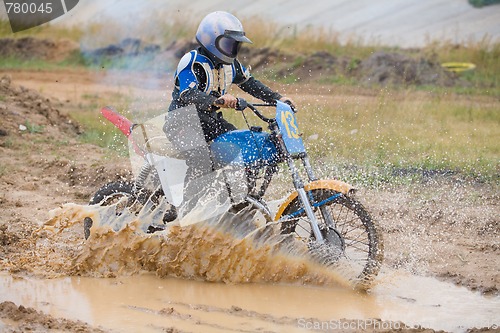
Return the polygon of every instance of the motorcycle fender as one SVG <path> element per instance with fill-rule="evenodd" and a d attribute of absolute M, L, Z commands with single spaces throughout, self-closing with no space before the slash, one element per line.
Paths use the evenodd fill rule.
<path fill-rule="evenodd" d="M 184 182 L 187 170 L 187 166 L 184 160 L 181 160 L 169 157 L 157 155 L 149 152 L 146 156 L 149 163 L 155 167 L 159 177 L 165 197 L 167 201 L 177 207 L 179 207 L 183 200 Z"/>
<path fill-rule="evenodd" d="M 342 193 L 345 195 L 349 195 L 354 193 L 357 190 L 350 185 L 344 182 L 337 180 L 329 179 L 324 180 L 320 180 L 314 181 L 306 185 L 304 188 L 306 192 L 311 190 L 320 189 L 326 189 L 331 190 Z M 277 221 L 281 218 L 283 213 L 286 209 L 297 197 L 299 193 L 295 192 L 291 193 L 280 206 L 275 216 L 274 220 Z"/>

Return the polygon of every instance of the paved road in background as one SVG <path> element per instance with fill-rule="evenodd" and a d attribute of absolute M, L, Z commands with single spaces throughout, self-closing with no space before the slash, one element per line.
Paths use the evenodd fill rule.
<path fill-rule="evenodd" d="M 459 43 L 472 39 L 479 40 L 485 36 L 490 36 L 493 40 L 500 41 L 500 4 L 477 9 L 471 6 L 467 0 L 316 0 L 309 1 L 299 0 L 161 0 L 81 0 L 77 7 L 59 21 L 63 23 L 85 24 L 90 22 L 112 20 L 126 25 L 142 15 L 158 15 L 162 12 L 177 13 L 192 17 L 196 23 L 207 13 L 216 10 L 226 10 L 234 13 L 243 18 L 259 17 L 271 20 L 292 28 L 302 29 L 311 26 L 320 26 L 329 31 L 335 31 L 339 33 L 341 40 L 345 41 L 353 38 L 361 37 L 362 41 L 369 44 L 399 45 L 403 47 L 422 46 L 432 39 L 449 40 Z"/>
<path fill-rule="evenodd" d="M 237 12 L 241 15 L 250 16 L 258 15 L 288 25 L 297 25 L 300 29 L 311 25 L 319 26 L 339 32 L 343 40 L 347 40 L 354 35 L 362 37 L 366 43 L 379 43 L 406 46 L 420 46 L 426 43 L 431 39 L 445 39 L 459 42 L 473 38 L 477 40 L 486 35 L 496 38 L 500 41 L 500 5 L 491 6 L 478 9 L 473 7 L 465 0 L 330 0 L 310 1 L 298 0 L 278 1 L 256 0 L 230 1 L 212 0 L 210 1 L 194 1 L 197 5 L 191 5 L 193 10 L 203 13 L 222 8 Z"/>

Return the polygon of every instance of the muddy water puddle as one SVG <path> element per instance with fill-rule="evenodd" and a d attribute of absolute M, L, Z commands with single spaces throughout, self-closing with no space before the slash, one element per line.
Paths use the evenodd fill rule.
<path fill-rule="evenodd" d="M 28 250 L 11 264 L 37 276 L 54 277 L 46 279 L 0 273 L 0 301 L 9 301 L 47 313 L 57 318 L 76 319 L 117 332 L 164 332 L 171 328 L 189 332 L 300 332 L 343 329 L 358 331 L 373 328 L 392 330 L 408 326 L 460 332 L 472 327 L 491 327 L 500 321 L 500 297 L 484 297 L 465 288 L 431 278 L 415 276 L 401 271 L 383 270 L 369 294 L 353 291 L 351 266 L 338 263 L 333 270 L 313 262 L 292 240 L 272 231 L 273 225 L 256 226 L 254 215 L 223 215 L 215 220 L 186 226 L 172 225 L 160 233 L 146 234 L 142 231 L 144 221 L 149 222 L 156 216 L 154 211 L 145 210 L 145 216 L 125 213 L 118 216 L 112 207 L 83 207 L 76 205 L 68 205 L 54 212 L 53 216 L 26 246 Z M 93 219 L 90 239 L 82 241 L 82 220 L 90 215 Z"/>
<path fill-rule="evenodd" d="M 398 328 L 401 321 L 412 327 L 416 326 L 458 332 L 471 327 L 491 327 L 500 321 L 500 297 L 483 297 L 464 288 L 425 277 L 419 277 L 397 272 L 388 274 L 383 274 L 380 282 L 370 294 L 359 293 L 344 287 L 315 287 L 299 285 L 267 284 L 235 284 L 213 283 L 172 278 L 160 278 L 151 274 L 112 278 L 95 278 L 71 277 L 52 279 L 39 279 L 13 276 L 6 273 L 0 274 L 0 301 L 7 300 L 43 311 L 54 316 L 81 320 L 97 326 L 122 332 L 161 332 L 170 327 L 193 332 L 249 332 L 260 331 L 283 332 L 301 332 L 321 328 L 333 331 L 338 327 L 361 328 L 371 323 L 371 318 L 380 318 L 379 327 Z M 344 318 L 355 320 L 350 322 L 340 322 Z"/>

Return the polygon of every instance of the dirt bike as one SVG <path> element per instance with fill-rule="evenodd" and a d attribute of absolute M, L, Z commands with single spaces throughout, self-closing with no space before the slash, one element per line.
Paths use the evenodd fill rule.
<path fill-rule="evenodd" d="M 383 257 L 383 245 L 381 236 L 376 225 L 367 211 L 354 197 L 355 189 L 347 183 L 333 179 L 318 179 L 314 172 L 301 137 L 294 110 L 287 104 L 278 101 L 274 104 L 252 104 L 238 98 L 238 108 L 249 125 L 243 110 L 250 109 L 259 118 L 268 125 L 269 132 L 263 131 L 261 127 L 251 127 L 222 134 L 213 141 L 210 147 L 212 158 L 222 165 L 243 164 L 248 190 L 244 201 L 263 212 L 269 222 L 277 224 L 282 234 L 292 234 L 296 239 L 304 242 L 313 255 L 323 256 L 322 263 L 332 264 L 343 258 L 355 263 L 358 269 L 357 279 L 361 285 L 368 284 L 378 274 Z M 155 162 L 151 155 L 161 159 L 158 154 L 151 153 L 151 141 L 145 140 L 144 144 L 140 145 L 132 139 L 132 132 L 143 125 L 134 124 L 109 107 L 105 107 L 100 112 L 124 133 L 132 143 L 133 149 L 144 158 L 144 164 L 133 182 L 112 182 L 98 190 L 90 201 L 90 204 L 110 205 L 120 198 L 126 197 L 125 206 L 142 205 L 156 203 L 170 192 L 161 180 L 170 176 L 165 171 L 165 166 Z M 286 163 L 295 189 L 281 204 L 275 214 L 271 211 L 263 198 L 279 163 Z M 266 118 L 257 108 L 262 106 L 276 106 L 275 118 Z M 177 218 L 175 205 L 173 203 L 163 216 L 163 222 L 167 223 Z M 146 190 L 145 183 L 147 177 L 153 178 L 153 189 Z M 85 237 L 89 238 L 92 221 L 86 220 Z M 150 226 L 147 232 L 153 232 L 164 229 L 161 225 Z M 302 179 L 300 170 L 307 175 L 307 180 Z M 169 195 L 169 200 L 176 201 Z"/>

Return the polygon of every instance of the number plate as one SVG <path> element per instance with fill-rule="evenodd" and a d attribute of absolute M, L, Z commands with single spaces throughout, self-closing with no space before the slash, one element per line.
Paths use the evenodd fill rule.
<path fill-rule="evenodd" d="M 276 115 L 276 119 L 284 142 L 287 150 L 291 154 L 296 154 L 305 152 L 305 148 L 301 137 L 299 133 L 299 129 L 297 123 L 295 115 L 291 108 L 288 104 L 278 101 L 277 104 Z"/>

